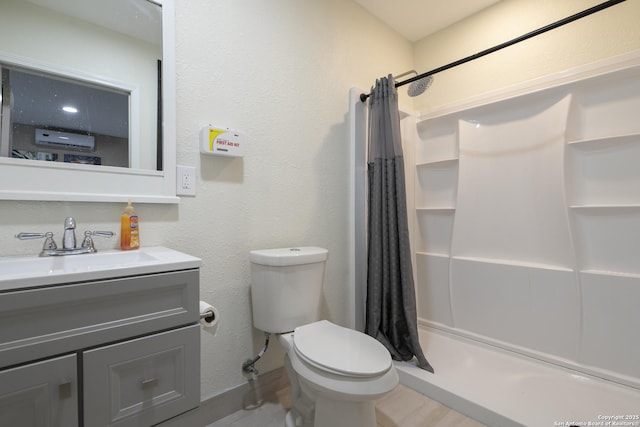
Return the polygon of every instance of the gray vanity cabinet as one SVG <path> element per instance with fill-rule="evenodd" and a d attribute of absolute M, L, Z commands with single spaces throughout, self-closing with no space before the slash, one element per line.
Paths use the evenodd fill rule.
<path fill-rule="evenodd" d="M 47 426 L 53 427 L 152 426 L 196 409 L 200 402 L 199 269 L 190 269 L 7 291 L 0 293 L 0 427 Z"/>
<path fill-rule="evenodd" d="M 57 426 L 73 427 L 78 425 L 77 373 L 76 354 L 59 357 L 0 371 L 0 427 L 18 427 Z"/>

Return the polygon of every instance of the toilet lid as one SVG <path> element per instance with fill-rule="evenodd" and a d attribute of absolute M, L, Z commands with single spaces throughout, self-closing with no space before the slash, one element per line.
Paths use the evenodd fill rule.
<path fill-rule="evenodd" d="M 294 347 L 298 355 L 306 361 L 320 368 L 344 375 L 369 377 L 379 375 L 387 371 L 391 365 L 391 358 L 389 353 L 383 345 L 373 338 L 363 333 L 336 325 L 324 320 L 296 328 L 293 337 Z"/>

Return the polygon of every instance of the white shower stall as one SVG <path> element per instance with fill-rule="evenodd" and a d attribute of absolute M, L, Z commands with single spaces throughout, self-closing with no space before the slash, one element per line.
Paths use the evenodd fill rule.
<path fill-rule="evenodd" d="M 414 271 L 421 343 L 436 372 L 434 376 L 406 363 L 398 363 L 402 382 L 490 425 L 562 425 L 619 420 L 640 427 L 640 163 L 640 52 L 553 75 L 433 111 L 401 114 Z M 352 89 L 352 135 L 354 150 L 353 215 L 354 243 L 354 325 L 361 325 L 366 283 L 366 265 L 359 261 L 365 237 L 363 168 L 366 127 L 365 108 Z"/>

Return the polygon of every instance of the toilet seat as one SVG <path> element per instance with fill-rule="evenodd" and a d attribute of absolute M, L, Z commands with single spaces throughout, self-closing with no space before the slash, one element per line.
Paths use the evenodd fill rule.
<path fill-rule="evenodd" d="M 296 328 L 293 335 L 293 345 L 296 355 L 309 364 L 321 370 L 342 376 L 364 378 L 380 376 L 389 370 L 392 365 L 390 354 L 384 346 L 373 338 L 363 333 L 336 325 L 326 320 L 322 320 Z"/>
<path fill-rule="evenodd" d="M 389 366 L 387 370 L 379 375 L 367 376 L 355 376 L 321 366 L 318 362 L 313 362 L 301 355 L 294 342 L 296 331 L 278 335 L 278 340 L 287 353 L 286 357 L 294 373 L 288 373 L 290 378 L 295 378 L 298 382 L 307 386 L 320 396 L 333 396 L 341 401 L 358 402 L 377 399 L 385 395 L 395 387 L 399 382 L 398 374 L 392 362 L 388 359 Z M 335 354 L 340 354 L 345 352 L 336 345 L 327 344 L 326 347 Z M 369 336 L 374 341 L 388 354 L 386 348 Z M 373 350 L 376 354 L 379 350 Z"/>

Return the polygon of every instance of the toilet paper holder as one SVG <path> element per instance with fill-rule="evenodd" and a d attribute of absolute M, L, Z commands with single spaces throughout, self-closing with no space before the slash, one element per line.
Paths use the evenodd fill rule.
<path fill-rule="evenodd" d="M 220 318 L 220 316 L 217 309 L 213 306 L 204 301 L 199 301 L 199 321 L 204 329 L 202 330 L 214 335 L 215 335 L 217 331 Z"/>
<path fill-rule="evenodd" d="M 215 318 L 215 313 L 212 311 L 214 310 L 207 310 L 205 311 L 200 313 L 200 317 L 201 321 L 203 319 L 208 322 L 210 322 L 214 320 Z"/>

